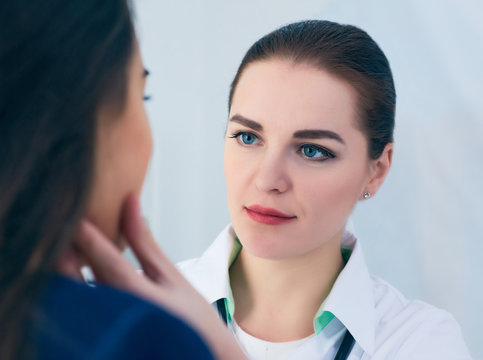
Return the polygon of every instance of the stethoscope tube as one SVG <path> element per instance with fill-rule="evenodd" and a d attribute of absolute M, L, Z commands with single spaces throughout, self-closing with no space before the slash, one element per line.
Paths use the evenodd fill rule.
<path fill-rule="evenodd" d="M 350 333 L 347 329 L 343 339 L 338 351 L 334 359 L 335 360 L 346 360 L 351 352 L 354 345 L 355 341 L 351 333 Z"/>
<path fill-rule="evenodd" d="M 336 354 L 334 360 L 346 360 L 348 357 L 355 343 L 355 341 L 351 333 L 347 329 L 337 353 Z M 218 299 L 214 304 L 217 310 L 220 317 L 227 326 L 228 323 L 228 319 L 226 311 L 225 303 L 224 299 Z"/>
<path fill-rule="evenodd" d="M 219 299 L 213 304 L 215 305 L 217 310 L 220 317 L 227 326 L 228 324 L 227 315 L 226 311 L 225 302 L 223 298 Z"/>

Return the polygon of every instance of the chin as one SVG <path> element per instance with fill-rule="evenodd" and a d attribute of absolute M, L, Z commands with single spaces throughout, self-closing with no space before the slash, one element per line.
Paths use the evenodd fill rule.
<path fill-rule="evenodd" d="M 281 260 L 293 258 L 295 255 L 290 251 L 283 249 L 264 248 L 256 247 L 250 247 L 248 246 L 243 249 L 253 256 L 263 259 L 268 260 Z"/>
<path fill-rule="evenodd" d="M 293 255 L 289 248 L 288 250 L 284 240 L 279 237 L 275 239 L 270 236 L 252 236 L 244 234 L 245 235 L 239 239 L 245 251 L 253 256 L 265 259 L 278 260 L 292 257 Z"/>

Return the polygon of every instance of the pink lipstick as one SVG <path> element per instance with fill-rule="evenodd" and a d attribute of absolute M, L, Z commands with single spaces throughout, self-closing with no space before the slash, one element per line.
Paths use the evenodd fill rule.
<path fill-rule="evenodd" d="M 253 205 L 244 208 L 248 216 L 253 220 L 260 223 L 268 225 L 275 225 L 284 224 L 296 219 L 296 216 L 285 214 L 275 209 L 269 208 L 265 208 L 259 205 Z"/>

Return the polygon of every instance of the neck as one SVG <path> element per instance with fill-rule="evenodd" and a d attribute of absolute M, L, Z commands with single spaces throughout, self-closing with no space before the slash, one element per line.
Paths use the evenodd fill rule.
<path fill-rule="evenodd" d="M 236 261 L 230 269 L 230 280 L 235 303 L 235 320 L 245 331 L 258 338 L 276 342 L 296 340 L 311 335 L 313 331 L 313 319 L 322 302 L 326 299 L 337 277 L 344 265 L 340 249 L 340 235 L 309 253 L 296 257 L 278 260 L 266 259 L 254 256 L 242 249 Z"/>

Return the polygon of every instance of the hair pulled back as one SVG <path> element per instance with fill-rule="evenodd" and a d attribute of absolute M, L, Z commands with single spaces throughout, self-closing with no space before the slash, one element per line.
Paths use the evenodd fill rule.
<path fill-rule="evenodd" d="M 244 71 L 251 63 L 276 58 L 291 61 L 295 64 L 303 63 L 325 71 L 353 86 L 358 95 L 357 111 L 358 115 L 358 125 L 368 139 L 368 154 L 371 159 L 377 159 L 382 153 L 387 143 L 393 142 L 394 123 L 396 96 L 393 79 L 388 60 L 382 51 L 372 38 L 364 31 L 354 26 L 348 25 L 342 25 L 334 22 L 319 20 L 309 20 L 286 25 L 266 35 L 254 43 L 246 53 L 238 69 L 230 88 L 229 103 L 230 109 L 237 85 Z"/>

